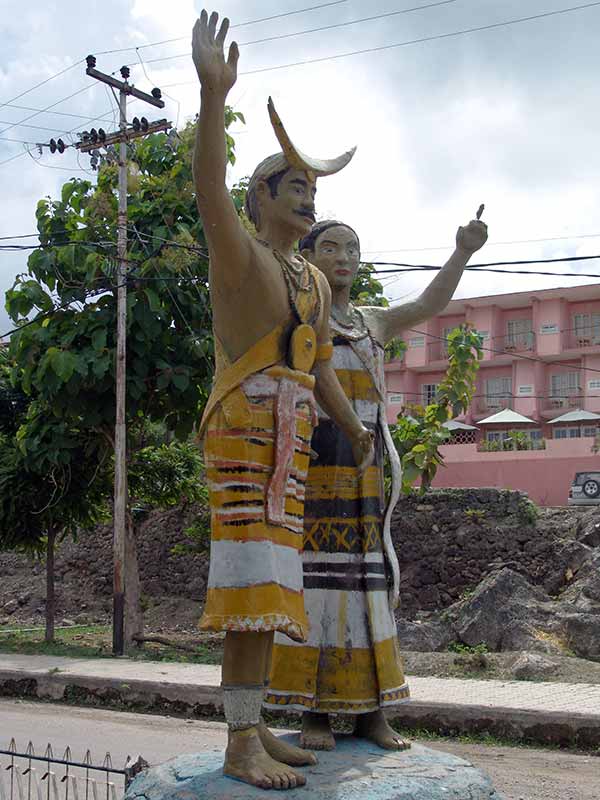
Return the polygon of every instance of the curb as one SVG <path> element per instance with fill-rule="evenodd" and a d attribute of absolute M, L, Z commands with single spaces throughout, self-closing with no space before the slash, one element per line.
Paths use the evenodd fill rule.
<path fill-rule="evenodd" d="M 397 713 L 387 716 L 400 722 L 404 728 L 414 731 L 425 730 L 445 735 L 488 735 L 526 744 L 552 745 L 587 750 L 600 749 L 600 714 L 585 714 L 554 711 L 549 712 L 499 707 L 414 701 L 403 705 Z"/>
<path fill-rule="evenodd" d="M 220 687 L 200 684 L 194 685 L 136 679 L 97 678 L 58 671 L 36 672 L 0 669 L 0 697 L 17 697 L 22 699 L 59 702 L 82 706 L 118 709 L 137 712 L 186 716 L 199 718 L 223 716 Z M 396 720 L 405 729 L 414 731 L 427 730 L 443 735 L 488 735 L 521 743 L 551 745 L 589 750 L 600 748 L 600 714 L 532 711 L 503 707 L 413 701 L 401 705 L 395 712 L 388 712 L 388 718 Z M 286 717 L 286 712 L 276 712 L 274 716 Z"/>

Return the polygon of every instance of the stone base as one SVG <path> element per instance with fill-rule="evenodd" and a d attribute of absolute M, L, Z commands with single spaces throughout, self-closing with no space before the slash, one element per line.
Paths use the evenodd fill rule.
<path fill-rule="evenodd" d="M 307 800 L 467 800 L 502 800 L 485 774 L 461 758 L 414 744 L 409 751 L 398 753 L 383 751 L 370 743 L 348 737 L 338 737 L 336 751 L 318 753 L 319 764 L 301 769 L 307 778 L 307 786 L 280 793 L 286 797 Z M 222 776 L 223 752 L 183 755 L 142 773 L 131 783 L 124 800 L 254 800 L 265 795 L 265 791 Z M 289 740 L 297 744 L 297 736 L 290 736 Z"/>

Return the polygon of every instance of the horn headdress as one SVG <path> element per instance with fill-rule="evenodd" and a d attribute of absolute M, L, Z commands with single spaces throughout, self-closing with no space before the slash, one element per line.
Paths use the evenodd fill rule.
<path fill-rule="evenodd" d="M 337 173 L 347 165 L 355 154 L 356 147 L 333 159 L 317 159 L 306 155 L 293 144 L 275 108 L 272 98 L 269 96 L 268 105 L 269 116 L 273 128 L 287 162 L 292 168 L 312 173 L 316 177 L 323 177 Z"/>
<path fill-rule="evenodd" d="M 258 211 L 255 198 L 255 190 L 257 182 L 261 180 L 267 180 L 274 175 L 290 168 L 297 169 L 307 173 L 313 178 L 323 177 L 337 173 L 349 163 L 354 155 L 356 147 L 333 159 L 316 159 L 305 154 L 294 145 L 286 131 L 282 121 L 275 108 L 272 98 L 268 99 L 268 112 L 273 129 L 283 151 L 263 160 L 256 168 L 249 182 L 246 199 L 246 214 L 256 224 L 258 217 Z"/>

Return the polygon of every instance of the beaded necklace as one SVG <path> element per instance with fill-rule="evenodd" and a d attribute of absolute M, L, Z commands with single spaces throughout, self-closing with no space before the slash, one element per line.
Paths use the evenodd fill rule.
<path fill-rule="evenodd" d="M 265 241 L 257 239 L 258 243 L 269 249 L 279 264 L 285 281 L 290 305 L 296 317 L 300 323 L 312 325 L 319 319 L 321 308 L 321 297 L 315 277 L 308 262 L 301 256 L 297 256 L 299 263 L 295 264 L 289 260 Z M 315 294 L 316 300 L 309 319 L 305 319 L 296 302 L 298 292 Z"/>

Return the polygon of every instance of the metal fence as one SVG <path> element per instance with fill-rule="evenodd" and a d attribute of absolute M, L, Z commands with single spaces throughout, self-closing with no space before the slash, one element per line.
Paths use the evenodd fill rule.
<path fill-rule="evenodd" d="M 52 746 L 48 744 L 43 755 L 36 753 L 31 741 L 24 752 L 19 752 L 13 738 L 7 750 L 0 749 L 0 800 L 120 800 L 132 779 L 140 772 L 148 768 L 148 764 L 139 756 L 135 763 L 129 756 L 123 769 L 113 767 L 111 755 L 107 752 L 101 764 L 94 764 L 88 749 L 82 761 L 74 760 L 69 746 L 61 758 L 54 757 Z"/>

